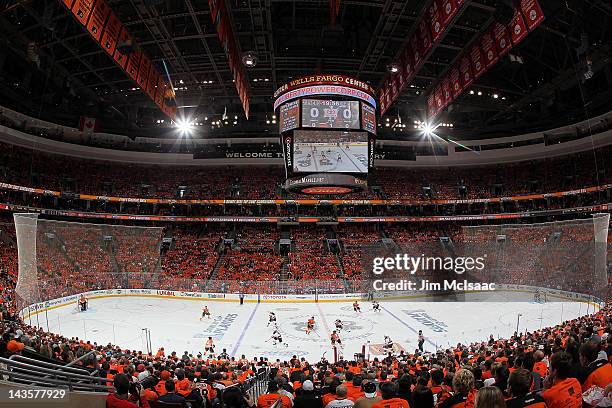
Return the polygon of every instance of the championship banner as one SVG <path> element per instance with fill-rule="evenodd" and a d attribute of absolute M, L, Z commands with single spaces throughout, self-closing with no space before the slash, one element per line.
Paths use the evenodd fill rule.
<path fill-rule="evenodd" d="M 522 41 L 526 36 L 528 32 L 527 27 L 523 19 L 522 14 L 519 9 L 515 9 L 514 15 L 509 25 L 508 25 L 511 35 L 512 44 L 516 45 Z"/>
<path fill-rule="evenodd" d="M 444 94 L 441 83 L 436 89 L 434 93 L 436 106 L 435 107 L 436 111 L 436 115 L 445 108 L 446 104 L 445 103 L 446 101 L 444 97 Z"/>
<path fill-rule="evenodd" d="M 64 5 L 69 9 L 71 9 L 72 5 L 73 5 L 75 0 L 63 0 Z"/>
<path fill-rule="evenodd" d="M 461 81 L 464 90 L 472 84 L 474 79 L 471 70 L 471 64 L 469 56 L 465 54 L 460 58 L 460 67 L 459 65 Z"/>
<path fill-rule="evenodd" d="M 432 36 L 432 42 L 435 43 L 437 42 L 441 35 L 444 27 L 442 24 L 442 20 L 441 11 L 439 7 L 439 0 L 434 0 L 430 6 L 428 11 L 430 23 L 430 28 Z"/>
<path fill-rule="evenodd" d="M 442 79 L 441 84 L 446 107 L 453 99 L 453 95 L 451 89 L 451 82 L 449 74 Z"/>
<path fill-rule="evenodd" d="M 126 71 L 129 77 L 133 80 L 137 82 L 139 70 L 140 61 L 143 54 L 141 50 L 136 50 L 131 53 L 129 57 Z"/>
<path fill-rule="evenodd" d="M 463 91 L 463 87 L 460 78 L 460 73 L 459 69 L 457 65 L 456 65 L 451 68 L 449 75 L 450 82 L 451 86 L 451 90 L 453 95 L 453 98 L 457 98 L 462 92 Z"/>
<path fill-rule="evenodd" d="M 544 17 L 543 12 L 537 0 L 520 0 L 520 8 L 523 15 L 525 19 L 527 26 L 530 31 L 536 28 L 540 24 L 544 21 Z"/>
<path fill-rule="evenodd" d="M 457 13 L 458 9 L 455 0 L 436 0 L 441 3 L 440 7 L 442 16 L 442 23 L 445 28 L 450 22 Z"/>
<path fill-rule="evenodd" d="M 87 29 L 93 38 L 99 43 L 102 34 L 103 28 L 107 18 L 110 13 L 110 9 L 108 5 L 105 0 L 98 0 L 96 2 L 87 25 Z"/>
<path fill-rule="evenodd" d="M 491 32 L 494 39 L 498 55 L 500 58 L 507 54 L 511 47 L 510 35 L 506 26 L 497 21 L 496 20 L 493 24 Z"/>
<path fill-rule="evenodd" d="M 117 39 L 119 36 L 119 34 L 123 28 L 123 25 L 115 13 L 111 12 L 106 23 L 100 44 L 106 53 L 112 57 L 115 51 L 115 47 L 117 46 Z"/>
<path fill-rule="evenodd" d="M 500 60 L 497 55 L 497 51 L 495 46 L 495 42 L 493 36 L 490 32 L 485 32 L 482 36 L 480 41 L 485 60 L 486 68 L 487 70 Z"/>
<path fill-rule="evenodd" d="M 482 50 L 481 50 L 480 46 L 477 41 L 470 49 L 470 56 L 472 68 L 474 79 L 478 78 L 484 73 L 485 69 L 485 64 L 483 60 Z"/>
<path fill-rule="evenodd" d="M 115 62 L 125 70 L 126 68 L 129 57 L 129 54 L 125 54 L 121 52 L 121 47 L 117 46 L 115 50 L 113 58 L 114 58 Z M 131 37 L 128 31 L 123 27 L 117 39 L 117 44 L 125 44 L 131 41 Z"/>
<path fill-rule="evenodd" d="M 93 7 L 94 0 L 76 0 L 71 10 L 73 14 L 77 20 L 81 25 L 86 26 L 87 22 L 92 11 Z"/>

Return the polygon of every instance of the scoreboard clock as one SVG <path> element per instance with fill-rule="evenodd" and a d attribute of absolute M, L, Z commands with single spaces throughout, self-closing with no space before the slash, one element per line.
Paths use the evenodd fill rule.
<path fill-rule="evenodd" d="M 313 128 L 346 129 L 360 129 L 359 116 L 359 101 L 344 101 L 330 100 L 304 99 L 302 102 L 302 126 Z"/>

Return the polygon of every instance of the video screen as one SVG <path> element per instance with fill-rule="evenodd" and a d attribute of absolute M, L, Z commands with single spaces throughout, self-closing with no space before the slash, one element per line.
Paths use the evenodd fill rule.
<path fill-rule="evenodd" d="M 375 112 L 374 108 L 369 105 L 362 103 L 362 129 L 366 130 L 376 135 L 376 119 Z"/>
<path fill-rule="evenodd" d="M 282 133 L 299 127 L 300 110 L 299 109 L 299 101 L 295 100 L 287 103 L 283 105 L 279 108 L 280 117 L 279 118 L 280 132 Z"/>
<path fill-rule="evenodd" d="M 293 159 L 293 173 L 316 172 L 361 173 L 368 173 L 368 136 L 366 132 L 335 131 L 319 131 L 299 130 L 294 132 Z"/>
<path fill-rule="evenodd" d="M 302 102 L 302 127 L 341 129 L 359 129 L 359 101 L 344 101 L 322 100 L 304 99 Z"/>

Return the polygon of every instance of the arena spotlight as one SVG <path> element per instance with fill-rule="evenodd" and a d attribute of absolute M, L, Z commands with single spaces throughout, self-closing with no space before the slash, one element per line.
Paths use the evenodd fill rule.
<path fill-rule="evenodd" d="M 192 130 L 192 124 L 184 119 L 178 119 L 176 123 L 176 127 L 180 133 L 180 134 L 184 135 L 186 134 L 190 134 Z"/>
<path fill-rule="evenodd" d="M 242 61 L 244 65 L 248 68 L 252 68 L 256 66 L 258 61 L 257 55 L 252 51 L 246 51 L 242 56 Z"/>

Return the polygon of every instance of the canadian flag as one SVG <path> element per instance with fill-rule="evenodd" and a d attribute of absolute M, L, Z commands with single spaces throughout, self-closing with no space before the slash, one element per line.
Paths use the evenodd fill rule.
<path fill-rule="evenodd" d="M 96 129 L 96 118 L 86 117 L 81 116 L 80 118 L 79 125 L 79 130 L 85 135 L 93 135 Z"/>

